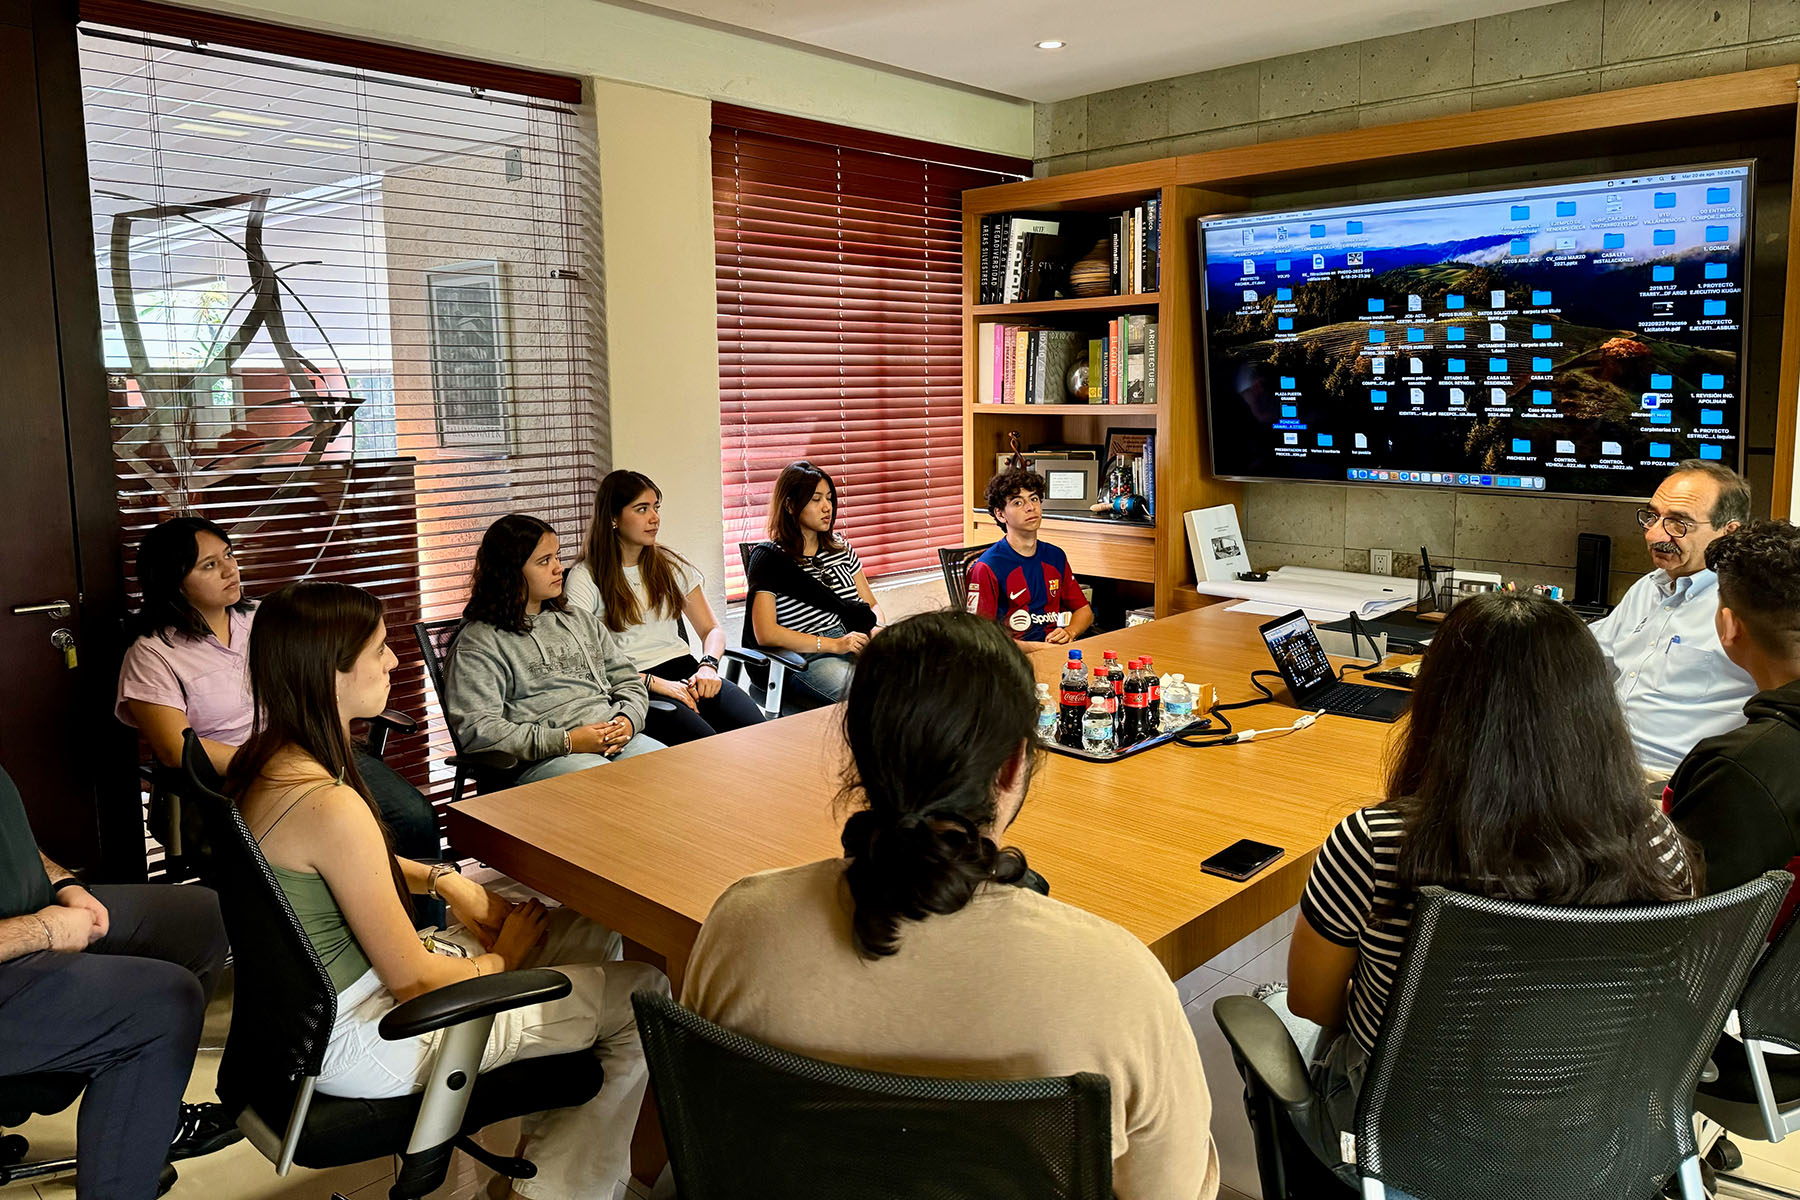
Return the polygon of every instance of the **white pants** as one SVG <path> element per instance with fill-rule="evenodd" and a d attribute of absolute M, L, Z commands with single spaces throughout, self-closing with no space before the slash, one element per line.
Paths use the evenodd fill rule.
<path fill-rule="evenodd" d="M 523 966 L 554 966 L 571 980 L 570 996 L 497 1014 L 482 1057 L 483 1072 L 511 1062 L 591 1048 L 602 1064 L 606 1080 L 598 1095 L 580 1107 L 538 1113 L 522 1118 L 523 1154 L 539 1168 L 535 1179 L 516 1181 L 515 1190 L 536 1200 L 612 1200 L 619 1181 L 629 1174 L 631 1141 L 649 1077 L 629 997 L 640 988 L 670 994 L 665 975 L 647 964 L 608 960 L 616 950 L 619 935 L 565 908 L 551 911 L 547 938 Z M 388 1098 L 422 1091 L 442 1030 L 399 1042 L 381 1040 L 376 1026 L 396 1002 L 371 969 L 342 993 L 318 1085 L 321 1093 L 343 1097 Z M 476 938 L 460 928 L 434 935 L 475 955 L 483 952 Z"/>

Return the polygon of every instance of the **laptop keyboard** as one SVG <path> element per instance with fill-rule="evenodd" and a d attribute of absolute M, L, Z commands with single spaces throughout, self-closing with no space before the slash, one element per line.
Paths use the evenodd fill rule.
<path fill-rule="evenodd" d="M 1340 682 L 1317 698 L 1313 703 L 1322 707 L 1328 706 L 1340 712 L 1359 712 L 1371 706 L 1377 699 L 1381 689 L 1367 687 Z"/>

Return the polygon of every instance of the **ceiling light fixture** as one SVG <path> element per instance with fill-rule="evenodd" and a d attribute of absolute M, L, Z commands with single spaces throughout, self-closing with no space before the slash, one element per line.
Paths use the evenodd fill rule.
<path fill-rule="evenodd" d="M 1040 41 L 1036 44 L 1036 48 L 1047 51 L 1058 50 L 1066 47 L 1065 41 L 1052 39 Z"/>
<path fill-rule="evenodd" d="M 289 120 L 264 115 L 225 110 L 221 110 L 211 113 L 212 118 L 264 126 L 284 127 L 293 123 Z"/>
<path fill-rule="evenodd" d="M 232 137 L 241 137 L 246 136 L 248 131 L 198 122 L 180 122 L 173 125 L 175 129 L 199 133 L 204 133 Z"/>
<path fill-rule="evenodd" d="M 362 139 L 390 141 L 398 140 L 397 135 L 367 130 L 361 130 L 345 128 L 337 128 L 329 131 L 334 134 Z"/>
<path fill-rule="evenodd" d="M 339 142 L 301 137 L 291 137 L 284 139 L 288 144 L 308 147 L 334 149 L 347 149 L 354 148 L 351 143 Z"/>

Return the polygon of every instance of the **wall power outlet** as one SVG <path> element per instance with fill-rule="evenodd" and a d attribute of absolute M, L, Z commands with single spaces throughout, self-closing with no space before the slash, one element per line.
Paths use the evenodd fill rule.
<path fill-rule="evenodd" d="M 1370 554 L 1370 574 L 1384 576 L 1392 574 L 1392 557 L 1393 553 L 1391 549 L 1371 549 Z"/>

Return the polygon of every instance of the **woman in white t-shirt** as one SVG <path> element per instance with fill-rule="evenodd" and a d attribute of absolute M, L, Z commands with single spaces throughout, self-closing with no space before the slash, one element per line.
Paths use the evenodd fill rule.
<path fill-rule="evenodd" d="M 675 701 L 674 711 L 651 708 L 643 733 L 669 746 L 762 722 L 762 712 L 742 690 L 719 676 L 718 665 L 725 648 L 725 634 L 702 589 L 703 574 L 682 556 L 657 544 L 662 493 L 650 478 L 634 471 L 614 470 L 601 481 L 582 557 L 566 577 L 564 598 L 569 606 L 599 615 L 645 682 L 651 695 Z M 696 660 L 679 624 L 682 617 L 703 642 L 704 655 Z"/>

